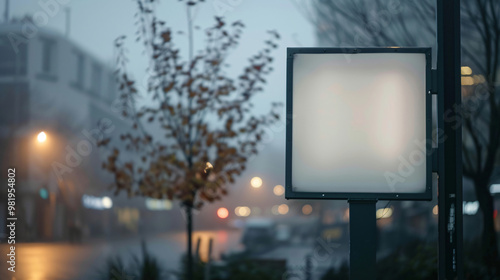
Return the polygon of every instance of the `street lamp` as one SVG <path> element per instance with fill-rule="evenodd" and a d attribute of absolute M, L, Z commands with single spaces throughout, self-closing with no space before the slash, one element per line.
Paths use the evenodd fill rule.
<path fill-rule="evenodd" d="M 217 216 L 222 219 L 226 219 L 229 215 L 229 212 L 227 208 L 222 207 L 217 210 Z"/>
<path fill-rule="evenodd" d="M 252 187 L 255 188 L 259 188 L 261 187 L 263 182 L 261 178 L 259 177 L 253 177 L 250 182 Z"/>
<path fill-rule="evenodd" d="M 45 132 L 43 131 L 42 131 L 38 133 L 37 137 L 37 141 L 40 143 L 42 143 L 46 141 L 47 140 L 47 136 Z"/>
<path fill-rule="evenodd" d="M 278 213 L 282 215 L 286 215 L 289 211 L 289 208 L 287 204 L 282 204 L 278 206 Z"/>
<path fill-rule="evenodd" d="M 284 194 L 285 192 L 285 188 L 281 185 L 276 185 L 273 190 L 273 192 L 276 196 L 280 196 Z"/>

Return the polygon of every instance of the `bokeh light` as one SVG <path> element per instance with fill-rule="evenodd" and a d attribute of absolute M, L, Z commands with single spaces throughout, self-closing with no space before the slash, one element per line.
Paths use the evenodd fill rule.
<path fill-rule="evenodd" d="M 259 188 L 262 186 L 262 182 L 263 183 L 261 178 L 259 177 L 253 177 L 250 182 L 252 187 L 255 188 Z"/>
<path fill-rule="evenodd" d="M 49 196 L 49 194 L 47 190 L 48 189 L 42 188 L 39 190 L 39 194 L 42 199 L 47 199 Z"/>
<path fill-rule="evenodd" d="M 310 215 L 312 213 L 313 209 L 311 205 L 307 204 L 303 206 L 302 209 L 302 213 L 305 215 Z"/>
<path fill-rule="evenodd" d="M 376 211 L 376 218 L 378 219 L 387 218 L 391 217 L 393 213 L 393 209 L 391 208 L 381 208 Z"/>
<path fill-rule="evenodd" d="M 102 204 L 104 208 L 109 209 L 111 208 L 113 204 L 111 198 L 110 198 L 106 196 L 104 197 L 103 197 L 101 201 L 102 201 Z"/>
<path fill-rule="evenodd" d="M 278 208 L 278 210 L 279 214 L 284 215 L 288 213 L 289 212 L 289 208 L 288 205 L 284 204 L 281 204 Z"/>
<path fill-rule="evenodd" d="M 472 73 L 472 71 L 470 67 L 468 66 L 462 66 L 461 69 L 461 74 L 464 75 L 471 75 Z"/>
<path fill-rule="evenodd" d="M 227 208 L 222 207 L 217 210 L 217 216 L 222 219 L 226 219 L 229 215 L 229 212 Z"/>
<path fill-rule="evenodd" d="M 438 205 L 435 205 L 433 208 L 432 213 L 433 211 L 433 214 L 437 216 L 438 214 Z"/>
<path fill-rule="evenodd" d="M 273 190 L 273 192 L 276 196 L 280 196 L 284 194 L 285 192 L 285 188 L 281 185 L 276 185 Z"/>
<path fill-rule="evenodd" d="M 47 136 L 45 132 L 43 131 L 41 131 L 37 136 L 37 141 L 41 143 L 45 142 L 47 138 Z"/>
<path fill-rule="evenodd" d="M 235 214 L 238 216 L 242 217 L 246 217 L 250 215 L 251 213 L 251 209 L 249 207 L 245 206 L 240 206 L 235 208 Z"/>
<path fill-rule="evenodd" d="M 210 172 L 212 168 L 213 170 L 213 166 L 210 162 L 206 162 L 206 166 L 204 170 L 205 173 L 209 172 L 209 170 Z"/>

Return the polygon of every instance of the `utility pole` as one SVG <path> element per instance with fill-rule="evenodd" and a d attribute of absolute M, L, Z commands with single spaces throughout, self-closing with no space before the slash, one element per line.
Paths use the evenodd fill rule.
<path fill-rule="evenodd" d="M 460 77 L 461 57 L 460 34 L 460 0 L 437 0 L 437 43 L 438 49 L 437 64 L 438 86 L 438 128 L 444 129 L 444 133 L 440 133 L 439 145 L 443 145 L 439 149 L 439 180 L 438 184 L 439 234 L 439 280 L 463 279 L 463 243 L 462 180 L 462 134 L 461 117 L 457 109 L 461 107 L 461 84 Z M 446 121 L 451 119 L 459 121 Z"/>
<path fill-rule="evenodd" d="M 69 37 L 70 33 L 70 28 L 71 12 L 69 7 L 66 7 L 65 10 L 66 17 L 65 24 L 65 36 L 68 37 Z"/>
<path fill-rule="evenodd" d="M 8 23 L 9 19 L 10 0 L 5 0 L 5 4 L 4 17 L 4 22 L 7 23 Z"/>

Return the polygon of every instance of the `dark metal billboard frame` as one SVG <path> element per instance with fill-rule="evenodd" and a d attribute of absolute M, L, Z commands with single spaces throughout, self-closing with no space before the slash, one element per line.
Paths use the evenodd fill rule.
<path fill-rule="evenodd" d="M 432 65 L 431 48 L 399 48 L 390 47 L 386 48 L 287 48 L 287 75 L 286 98 L 286 159 L 285 198 L 290 199 L 327 199 L 350 200 L 356 199 L 384 200 L 432 200 L 432 181 L 433 157 L 434 151 L 431 146 L 432 138 Z M 410 54 L 421 53 L 425 55 L 426 63 L 426 90 L 421 94 L 425 96 L 426 104 L 426 112 L 425 117 L 426 129 L 426 184 L 424 192 L 416 193 L 390 192 L 381 192 L 365 193 L 355 192 L 351 193 L 341 192 L 299 192 L 293 190 L 292 173 L 292 149 L 293 141 L 292 137 L 293 121 L 293 62 L 295 54 L 344 54 L 348 55 L 365 54 L 373 54 L 376 53 L 397 53 Z"/>

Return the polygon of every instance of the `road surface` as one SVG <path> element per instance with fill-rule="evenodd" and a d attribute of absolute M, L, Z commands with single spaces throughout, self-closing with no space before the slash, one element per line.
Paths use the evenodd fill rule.
<path fill-rule="evenodd" d="M 24 243 L 16 245 L 16 262 L 15 273 L 8 271 L 7 257 L 9 245 L 0 243 L 1 263 L 0 279 L 5 280 L 95 280 L 101 278 L 107 259 L 111 256 L 119 256 L 130 259 L 133 254 L 138 255 L 140 248 L 141 237 L 110 241 L 98 241 L 81 244 L 57 243 Z M 166 270 L 174 271 L 179 269 L 180 257 L 185 249 L 186 238 L 183 232 L 158 235 L 145 238 L 148 250 L 159 259 Z M 208 242 L 209 238 L 214 238 L 214 244 L 213 255 L 216 259 L 222 252 L 239 247 L 241 231 L 195 231 L 193 240 L 201 239 L 200 254 L 202 258 L 206 257 Z"/>
<path fill-rule="evenodd" d="M 141 239 L 140 237 L 126 239 L 89 242 L 82 244 L 56 243 L 25 243 L 16 245 L 16 273 L 8 272 L 6 262 L 9 246 L 5 243 L 0 245 L 1 260 L 0 269 L 0 280 L 98 280 L 102 278 L 106 262 L 111 256 L 120 256 L 131 261 L 133 255 L 139 256 Z M 311 256 L 313 279 L 319 279 L 330 266 L 338 266 L 348 258 L 348 249 L 346 245 L 328 244 L 319 239 L 312 239 L 307 242 L 295 242 L 277 247 L 255 257 L 263 259 L 286 259 L 289 273 L 294 273 L 292 279 L 303 279 L 307 255 Z M 144 238 L 149 252 L 160 260 L 164 270 L 172 272 L 180 269 L 180 257 L 185 249 L 186 238 L 184 232 L 157 235 Z M 218 259 L 221 253 L 230 251 L 243 249 L 239 243 L 241 238 L 241 231 L 235 230 L 222 230 L 220 231 L 198 231 L 194 233 L 193 240 L 201 239 L 200 256 L 205 261 L 207 257 L 208 240 L 213 237 L 213 258 Z"/>

